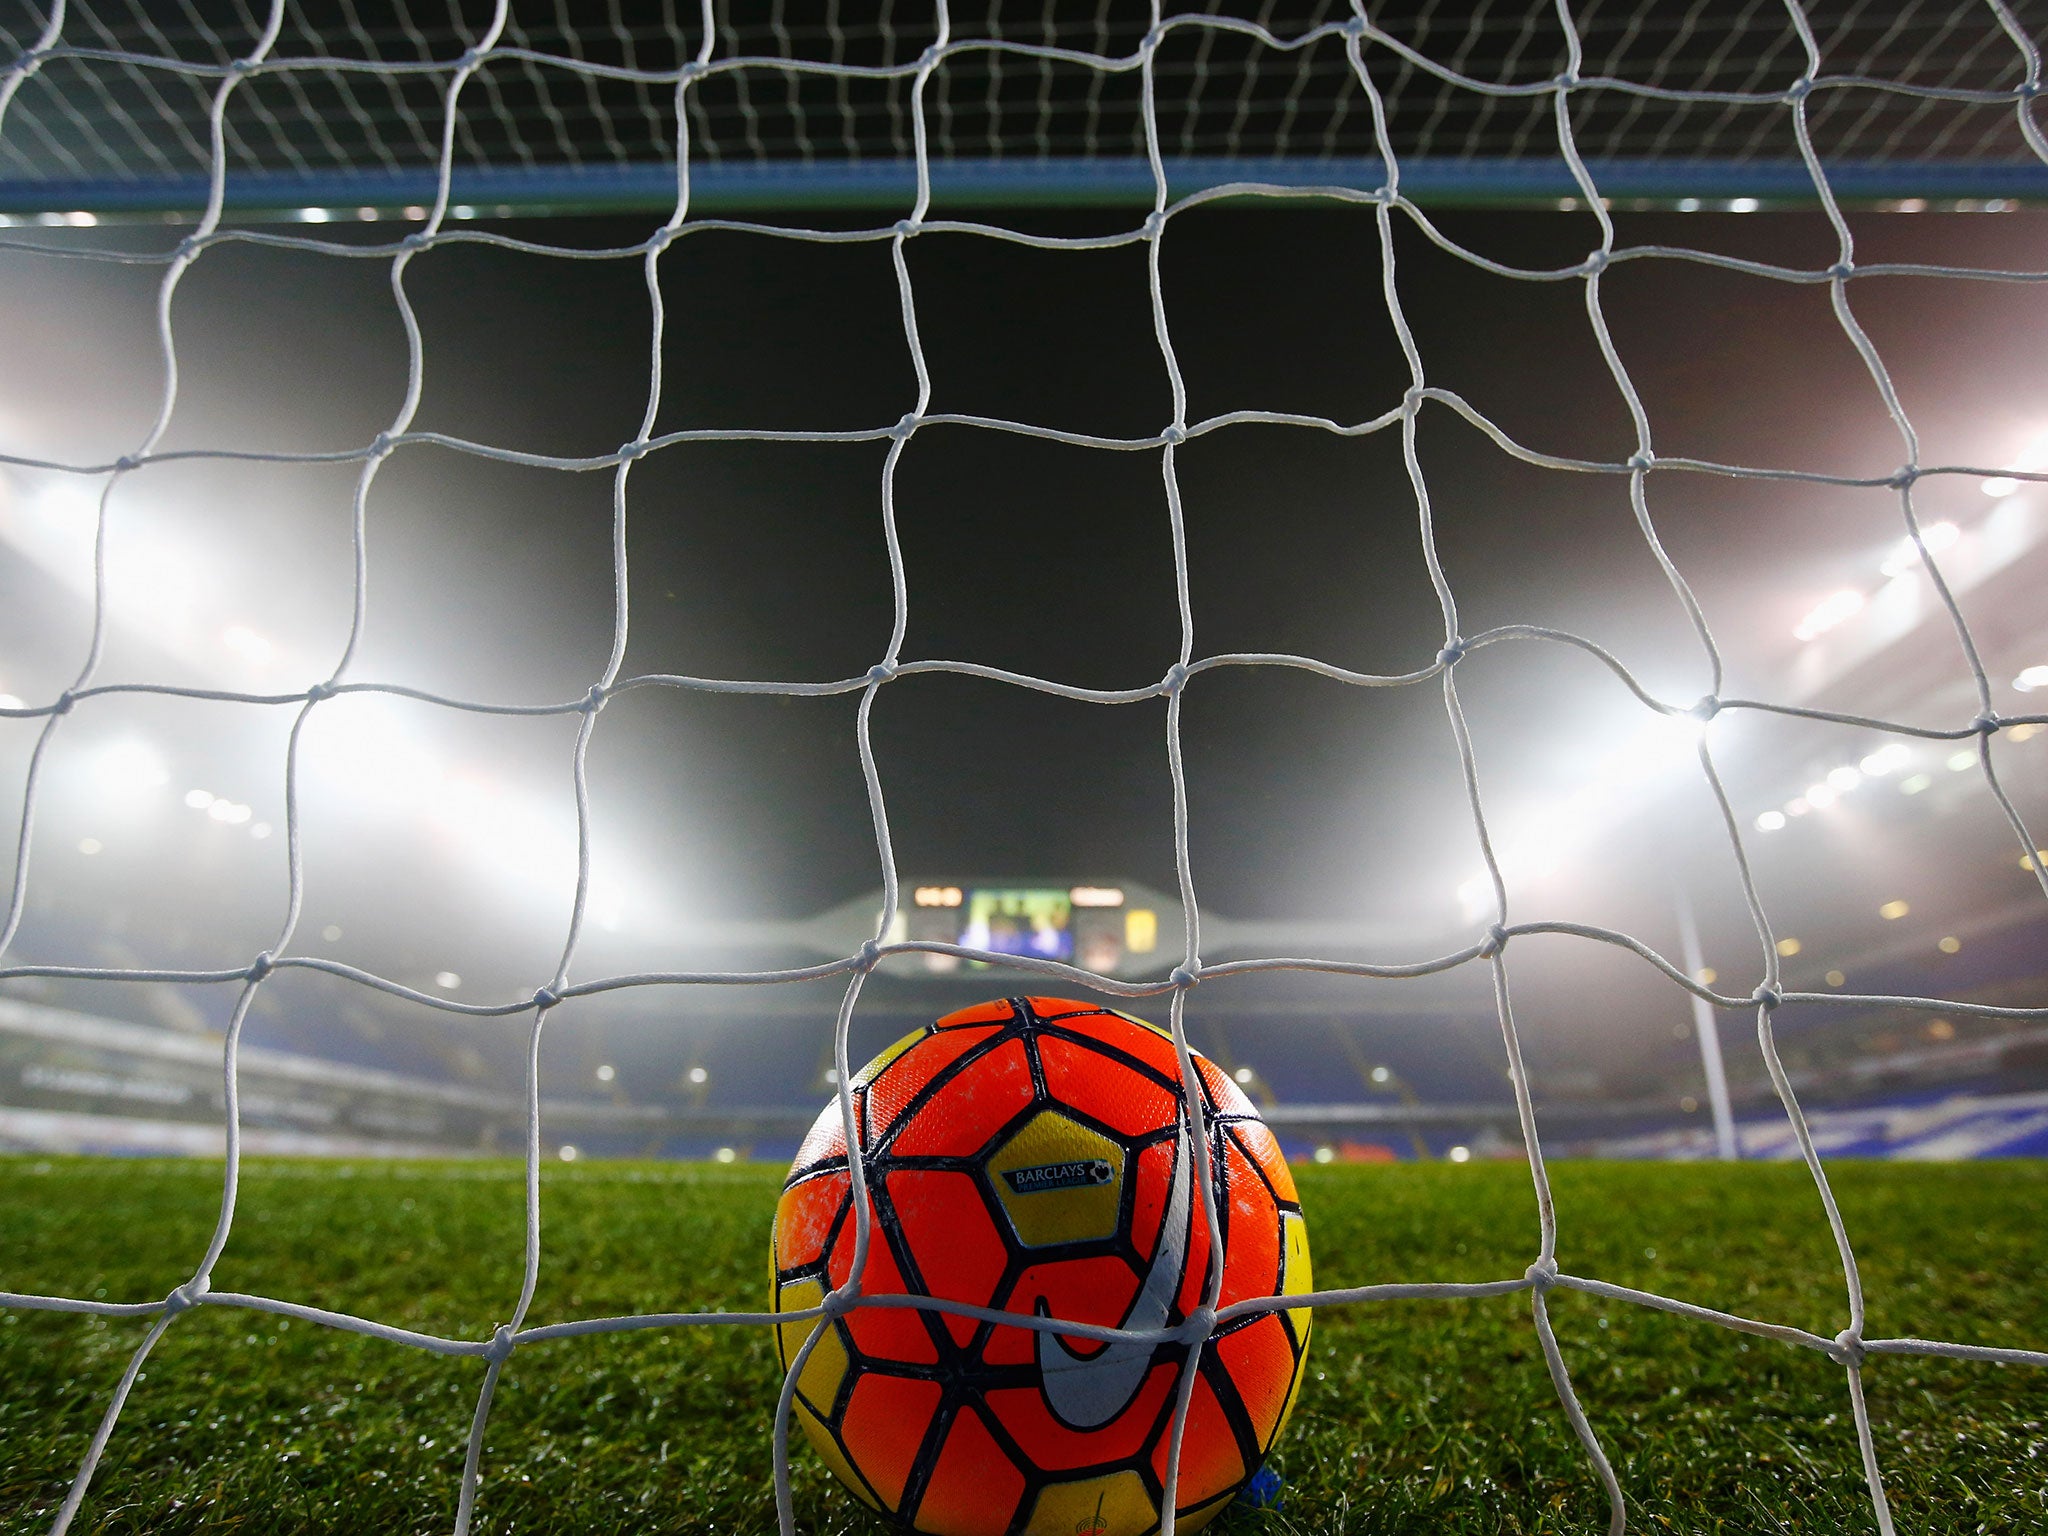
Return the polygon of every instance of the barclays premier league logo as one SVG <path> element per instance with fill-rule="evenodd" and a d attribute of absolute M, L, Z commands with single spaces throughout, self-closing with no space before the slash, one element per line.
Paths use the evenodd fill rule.
<path fill-rule="evenodd" d="M 1086 1159 L 1047 1164 L 1005 1171 L 1002 1175 L 1016 1194 L 1037 1193 L 1108 1184 L 1113 1177 L 1112 1166 L 1104 1159 Z"/>

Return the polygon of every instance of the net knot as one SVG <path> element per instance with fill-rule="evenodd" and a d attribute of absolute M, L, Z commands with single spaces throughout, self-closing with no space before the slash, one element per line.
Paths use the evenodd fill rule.
<path fill-rule="evenodd" d="M 1190 989 L 1199 982 L 1200 977 L 1197 971 L 1183 965 L 1174 968 L 1170 974 L 1169 980 L 1176 989 Z"/>
<path fill-rule="evenodd" d="M 1178 1342 L 1189 1344 L 1205 1341 L 1215 1330 L 1217 1314 L 1216 1309 L 1207 1305 L 1199 1305 L 1192 1309 L 1182 1324 L 1174 1331 Z"/>
<path fill-rule="evenodd" d="M 259 953 L 252 961 L 245 973 L 248 981 L 252 983 L 259 983 L 269 976 L 275 967 L 274 957 L 268 950 Z"/>
<path fill-rule="evenodd" d="M 918 234 L 921 229 L 921 221 L 914 218 L 905 218 L 897 221 L 892 227 L 895 234 L 900 237 L 909 237 Z"/>
<path fill-rule="evenodd" d="M 306 692 L 307 703 L 316 703 L 335 697 L 339 690 L 336 684 L 331 681 L 323 681 L 313 684 Z"/>
<path fill-rule="evenodd" d="M 52 716 L 61 716 L 70 713 L 76 702 L 76 697 L 72 690 L 67 689 L 58 695 L 51 708 Z"/>
<path fill-rule="evenodd" d="M 907 440 L 922 422 L 918 413 L 913 411 L 905 414 L 890 431 L 889 435 L 899 441 Z"/>
<path fill-rule="evenodd" d="M 532 997 L 532 1004 L 537 1010 L 544 1011 L 557 1006 L 562 1000 L 559 993 L 547 986 L 538 987 Z"/>
<path fill-rule="evenodd" d="M 1343 22 L 1341 30 L 1345 36 L 1355 38 L 1365 35 L 1367 28 L 1367 24 L 1363 17 L 1355 15 Z"/>
<path fill-rule="evenodd" d="M 1648 450 L 1638 450 L 1625 461 L 1625 467 L 1634 472 L 1647 472 L 1655 467 L 1655 454 Z"/>
<path fill-rule="evenodd" d="M 1859 1333 L 1853 1327 L 1844 1329 L 1834 1337 L 1833 1346 L 1827 1352 L 1837 1363 L 1853 1368 L 1861 1367 L 1867 1355 L 1867 1349 Z"/>
<path fill-rule="evenodd" d="M 1164 232 L 1166 217 L 1163 211 L 1155 210 L 1147 214 L 1141 228 L 1145 239 L 1156 240 Z"/>
<path fill-rule="evenodd" d="M 1167 670 L 1163 676 L 1160 686 L 1162 692 L 1169 696 L 1179 693 L 1185 687 L 1190 675 L 1189 669 L 1184 663 L 1176 661 Z"/>
<path fill-rule="evenodd" d="M 230 61 L 226 67 L 227 74 L 238 77 L 245 75 L 256 67 L 256 61 L 243 57 L 239 57 Z"/>
<path fill-rule="evenodd" d="M 1583 275 L 1591 276 L 1603 272 L 1609 261 L 1609 254 L 1605 249 L 1591 251 L 1580 265 L 1580 270 Z"/>
<path fill-rule="evenodd" d="M 855 957 L 857 969 L 864 973 L 872 972 L 881 960 L 881 944 L 876 940 L 871 938 L 863 941 Z"/>
<path fill-rule="evenodd" d="M 1178 445 L 1185 442 L 1187 438 L 1187 433 L 1185 427 L 1177 424 L 1170 424 L 1164 428 L 1161 434 L 1162 440 L 1168 445 Z"/>
<path fill-rule="evenodd" d="M 647 439 L 640 438 L 621 445 L 618 451 L 618 457 L 623 462 L 636 461 L 645 456 L 652 446 Z"/>
<path fill-rule="evenodd" d="M 1853 261 L 1844 258 L 1832 264 L 1827 270 L 1827 275 L 1834 280 L 1846 280 L 1854 275 L 1855 269 Z"/>
<path fill-rule="evenodd" d="M 1525 1277 L 1538 1292 L 1546 1292 L 1559 1282 L 1560 1272 L 1555 1258 L 1547 1256 L 1538 1259 L 1529 1265 L 1525 1271 Z"/>
<path fill-rule="evenodd" d="M 1982 736 L 1990 736 L 2002 728 L 2003 720 L 1993 712 L 1977 715 L 1972 721 L 1970 727 L 1973 733 Z"/>
<path fill-rule="evenodd" d="M 1708 694 L 1702 696 L 1684 712 L 1688 716 L 1702 723 L 1709 722 L 1716 718 L 1722 707 L 1721 702 L 1716 695 Z"/>
<path fill-rule="evenodd" d="M 1888 488 L 1904 490 L 1915 484 L 1920 476 L 1920 471 L 1916 465 L 1908 464 L 1896 471 L 1886 482 Z"/>
<path fill-rule="evenodd" d="M 175 1288 L 166 1296 L 163 1306 L 165 1318 L 172 1318 L 197 1305 L 210 1290 L 210 1280 L 203 1272 Z"/>
<path fill-rule="evenodd" d="M 581 712 L 587 715 L 595 715 L 607 700 L 607 691 L 602 683 L 595 683 L 590 688 L 580 706 Z"/>
<path fill-rule="evenodd" d="M 1443 647 L 1439 652 L 1436 659 L 1439 666 L 1447 668 L 1456 664 L 1466 653 L 1468 648 L 1466 642 L 1461 638 L 1455 638 Z"/>
<path fill-rule="evenodd" d="M 1766 1010 L 1774 1010 L 1784 1002 L 1782 989 L 1766 983 L 1758 986 L 1750 996 L 1750 1002 Z"/>
<path fill-rule="evenodd" d="M 1576 88 L 1582 83 L 1580 74 L 1574 69 L 1568 69 L 1559 73 L 1553 80 L 1554 88 L 1568 91 Z"/>
<path fill-rule="evenodd" d="M 1505 926 L 1497 923 L 1489 928 L 1485 939 L 1478 952 L 1480 958 L 1491 958 L 1503 952 L 1511 935 Z"/>
<path fill-rule="evenodd" d="M 512 1326 L 508 1323 L 499 1325 L 494 1331 L 491 1341 L 485 1352 L 485 1358 L 494 1363 L 501 1363 L 511 1355 L 516 1346 L 516 1340 Z"/>
<path fill-rule="evenodd" d="M 123 454 L 114 461 L 113 469 L 117 473 L 126 473 L 133 470 L 139 466 L 139 460 L 135 455 Z"/>
<path fill-rule="evenodd" d="M 920 54 L 918 63 L 921 71 L 931 71 L 944 59 L 945 50 L 935 43 L 930 45 Z"/>
<path fill-rule="evenodd" d="M 388 456 L 392 450 L 394 443 L 390 433 L 380 430 L 371 441 L 369 446 L 371 455 L 378 458 Z"/>
<path fill-rule="evenodd" d="M 851 1280 L 847 1284 L 828 1293 L 821 1302 L 822 1320 L 828 1322 L 845 1315 L 857 1306 L 860 1298 L 858 1290 Z"/>
<path fill-rule="evenodd" d="M 458 69 L 466 72 L 475 70 L 483 63 L 486 55 L 482 50 L 472 47 L 464 52 L 456 61 Z"/>
<path fill-rule="evenodd" d="M 897 665 L 884 660 L 872 666 L 866 675 L 869 683 L 877 686 L 891 681 L 897 676 L 898 670 Z"/>
<path fill-rule="evenodd" d="M 2031 100 L 2041 92 L 2042 86 L 2038 80 L 2029 79 L 2023 82 L 2017 89 L 2017 95 L 2023 100 Z"/>
<path fill-rule="evenodd" d="M 1784 100 L 1791 104 L 1805 100 L 1811 93 L 1814 83 L 1810 76 L 1801 76 L 1784 92 Z"/>

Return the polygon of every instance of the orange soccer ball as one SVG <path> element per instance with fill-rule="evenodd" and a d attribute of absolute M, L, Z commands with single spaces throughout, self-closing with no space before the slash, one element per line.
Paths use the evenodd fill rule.
<path fill-rule="evenodd" d="M 873 1220 L 863 1296 L 905 1293 L 1132 1330 L 1175 1327 L 1202 1303 L 1211 1255 L 1172 1040 L 1152 1025 L 1085 1002 L 1022 997 L 961 1010 L 897 1042 L 863 1069 L 852 1087 Z M 934 1536 L 1140 1536 L 1159 1527 L 1173 1406 L 1189 1351 L 1185 1343 L 1093 1342 L 924 1309 L 860 1306 L 829 1322 L 798 1379 L 792 1412 L 822 1459 L 850 1490 L 903 1527 Z M 1223 1325 L 1202 1350 L 1185 1429 L 1177 1501 L 1177 1528 L 1192 1532 L 1221 1511 L 1254 1474 L 1283 1427 L 1303 1376 L 1309 1308 L 1251 1311 Z M 1311 1290 L 1308 1243 L 1293 1181 L 1273 1136 L 1226 1074 L 1197 1054 L 1224 1259 L 1218 1305 Z M 798 1152 L 775 1214 L 771 1260 L 775 1311 L 813 1308 L 851 1273 L 854 1232 L 841 1110 L 835 1101 L 821 1115 Z M 809 1318 L 775 1330 L 785 1371 L 819 1323 Z"/>

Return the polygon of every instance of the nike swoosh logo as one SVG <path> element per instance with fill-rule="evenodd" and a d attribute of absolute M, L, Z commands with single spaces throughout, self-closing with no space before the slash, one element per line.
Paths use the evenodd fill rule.
<path fill-rule="evenodd" d="M 1110 1422 L 1130 1404 L 1142 1385 L 1156 1346 L 1148 1341 L 1112 1341 L 1093 1356 L 1076 1357 L 1065 1338 L 1053 1332 L 1038 1333 L 1037 1354 L 1044 1393 L 1055 1416 L 1070 1427 L 1092 1430 Z M 1184 1274 L 1189 1234 L 1191 1154 L 1185 1125 L 1179 1127 L 1165 1213 L 1152 1263 L 1120 1327 L 1134 1331 L 1163 1328 Z M 1043 1297 L 1034 1304 L 1038 1316 L 1051 1315 Z"/>

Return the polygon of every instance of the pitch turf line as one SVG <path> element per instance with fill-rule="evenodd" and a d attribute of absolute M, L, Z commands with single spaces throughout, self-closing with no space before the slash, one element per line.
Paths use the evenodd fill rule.
<path fill-rule="evenodd" d="M 205 1307 L 180 1320 L 148 1363 L 77 1530 L 149 1532 L 446 1531 L 479 1367 L 252 1313 Z M 1223 1531 L 1371 1535 L 1581 1531 L 1602 1525 L 1602 1502 L 1558 1409 L 1520 1296 L 1482 1302 L 1398 1303 L 1320 1315 L 1308 1389 L 1277 1459 L 1288 1486 L 1280 1511 L 1233 1513 Z M 736 1328 L 565 1341 L 522 1349 L 509 1366 L 489 1432 L 479 1529 L 500 1532 L 753 1532 L 773 1529 L 766 1446 L 776 1377 L 766 1332 Z M 1644 1531 L 1868 1530 L 1841 1372 L 1821 1356 L 1579 1294 L 1550 1301 L 1568 1361 Z M 485 1339 L 517 1291 L 521 1201 L 515 1165 L 257 1164 L 246 1169 L 240 1215 L 215 1288 L 286 1297 L 431 1331 Z M 1841 1324 L 1841 1284 L 1809 1184 L 1798 1167 L 1559 1164 L 1554 1169 L 1566 1269 L 1832 1335 Z M 1870 1296 L 1871 1332 L 2040 1348 L 2048 1339 L 2048 1164 L 1850 1164 L 1833 1171 Z M 546 1262 L 532 1323 L 605 1313 L 761 1305 L 775 1169 L 596 1164 L 545 1173 Z M 2048 1372 L 1917 1359 L 1873 1359 L 1865 1372 L 1901 1531 L 2048 1530 Z M 212 1228 L 219 1165 L 0 1159 L 0 1288 L 140 1300 L 168 1292 Z M 1517 1166 L 1301 1169 L 1320 1285 L 1518 1275 L 1535 1243 L 1527 1175 Z M 0 1311 L 0 1531 L 46 1524 L 140 1325 Z M 878 1531 L 801 1451 L 795 1481 L 806 1530 Z"/>

